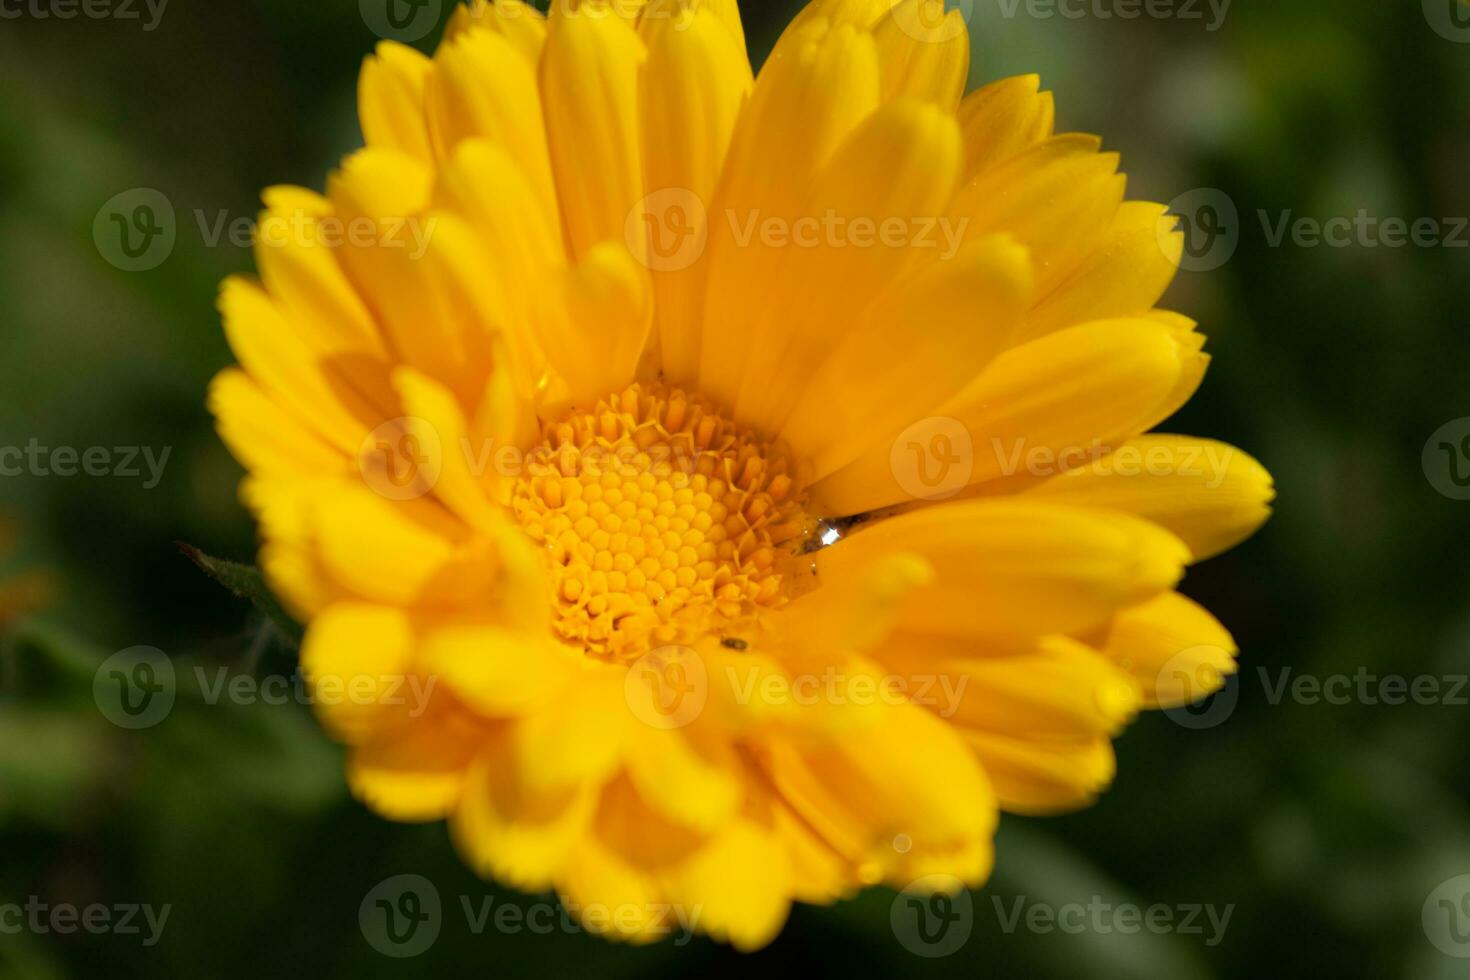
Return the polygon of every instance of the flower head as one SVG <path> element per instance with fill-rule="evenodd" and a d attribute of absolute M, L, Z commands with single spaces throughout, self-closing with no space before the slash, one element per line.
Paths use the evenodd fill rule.
<path fill-rule="evenodd" d="M 351 746 L 348 779 L 362 801 L 393 820 L 449 820 L 464 857 L 481 872 L 524 889 L 555 888 L 592 929 L 640 942 L 668 933 L 672 905 L 712 936 L 752 949 L 777 933 L 792 901 L 829 902 L 869 883 L 954 888 L 986 879 L 998 810 L 1050 812 L 1087 804 L 1113 776 L 1111 738 L 1141 706 L 1178 705 L 1203 695 L 1234 667 L 1232 640 L 1208 613 L 1174 591 L 1185 567 L 1244 539 L 1266 518 L 1270 477 L 1243 453 L 1202 439 L 1146 433 L 1190 398 L 1207 365 L 1192 321 L 1154 308 L 1174 274 L 1181 244 L 1159 205 L 1126 201 L 1117 159 L 1090 136 L 1053 133 L 1053 103 L 1034 77 L 1007 79 L 963 97 L 970 62 L 965 24 L 933 0 L 818 0 L 801 13 L 753 77 L 734 0 L 555 3 L 547 19 L 517 0 L 462 7 L 433 57 L 386 42 L 362 69 L 359 110 L 367 144 L 329 178 L 325 196 L 292 187 L 267 191 L 256 251 L 261 281 L 228 280 L 220 304 L 239 366 L 218 377 L 209 398 L 223 437 L 251 473 L 242 493 L 262 524 L 262 564 L 276 590 L 309 627 L 302 660 L 313 681 L 364 695 L 319 702 L 323 724 Z M 434 696 L 423 703 L 394 696 L 408 680 Z"/>

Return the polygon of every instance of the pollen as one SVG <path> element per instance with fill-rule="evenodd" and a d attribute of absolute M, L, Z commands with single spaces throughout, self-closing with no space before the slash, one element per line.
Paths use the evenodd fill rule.
<path fill-rule="evenodd" d="M 708 635 L 736 649 L 759 628 L 762 613 L 779 608 L 791 597 L 793 580 L 802 575 L 801 543 L 814 526 L 804 515 L 788 459 L 771 445 L 726 418 L 710 403 L 674 388 L 637 383 L 586 411 L 579 410 L 543 427 L 543 442 L 531 452 L 513 493 L 513 509 L 524 530 L 545 549 L 553 585 L 553 628 L 562 639 L 601 659 L 628 663 L 657 646 L 693 643 Z"/>

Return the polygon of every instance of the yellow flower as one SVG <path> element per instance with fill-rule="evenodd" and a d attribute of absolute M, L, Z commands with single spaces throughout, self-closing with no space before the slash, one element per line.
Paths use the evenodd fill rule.
<path fill-rule="evenodd" d="M 743 949 L 769 942 L 795 900 L 827 903 L 870 883 L 949 889 L 986 879 L 998 811 L 1051 812 L 1087 804 L 1114 772 L 1110 739 L 1139 708 L 1197 699 L 1234 668 L 1232 639 L 1209 614 L 1173 591 L 1185 567 L 1244 539 L 1267 517 L 1270 477 L 1243 453 L 1202 439 L 1145 433 L 1180 407 L 1200 383 L 1207 360 L 1192 321 L 1154 308 L 1173 274 L 1181 245 L 1159 205 L 1126 201 L 1117 159 L 1090 136 L 1053 133 L 1053 103 L 1034 77 L 1009 78 L 962 98 L 970 54 L 964 23 L 931 0 L 818 0 L 801 13 L 753 79 L 734 0 L 555 4 L 548 19 L 516 0 L 459 9 L 433 58 L 384 42 L 360 75 L 360 113 L 367 144 L 329 178 L 325 197 L 294 187 L 268 190 L 255 253 L 262 281 L 228 280 L 220 304 L 239 365 L 218 377 L 209 397 L 223 437 L 251 473 L 242 492 L 263 528 L 262 564 L 275 590 L 310 627 L 302 653 L 324 724 L 350 746 L 348 781 L 365 804 L 393 820 L 449 820 L 465 859 L 484 874 L 528 890 L 555 889 L 590 929 L 633 940 L 655 939 L 684 922 Z"/>

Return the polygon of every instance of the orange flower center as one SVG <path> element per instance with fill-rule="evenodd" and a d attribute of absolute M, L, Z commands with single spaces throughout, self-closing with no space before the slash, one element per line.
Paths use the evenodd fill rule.
<path fill-rule="evenodd" d="M 761 613 L 786 603 L 793 578 L 803 571 L 795 550 L 812 525 L 802 510 L 787 460 L 769 444 L 728 420 L 704 400 L 658 384 L 636 384 L 585 411 L 573 411 L 560 422 L 543 426 L 543 442 L 531 454 L 513 493 L 513 509 L 525 531 L 545 548 L 555 588 L 554 628 L 562 639 L 601 659 L 628 663 L 659 645 L 688 644 L 711 634 L 736 647 L 757 627 Z"/>

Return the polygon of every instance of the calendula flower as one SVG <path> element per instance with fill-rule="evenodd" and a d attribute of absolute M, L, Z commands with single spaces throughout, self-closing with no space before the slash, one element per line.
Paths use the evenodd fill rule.
<path fill-rule="evenodd" d="M 317 193 L 270 189 L 255 249 L 261 280 L 229 279 L 221 296 L 226 331 L 241 366 L 218 377 L 209 398 L 223 437 L 250 472 L 242 494 L 259 518 L 268 580 L 309 628 L 302 655 L 326 726 L 349 745 L 348 781 L 367 806 L 396 821 L 449 820 L 458 846 L 477 871 L 526 890 L 555 889 L 590 929 L 641 942 L 686 923 L 743 949 L 769 942 L 795 901 L 826 903 L 873 883 L 951 890 L 987 878 L 998 811 L 1051 812 L 1087 804 L 1113 776 L 1112 738 L 1140 707 L 1188 703 L 1235 669 L 1230 634 L 1174 588 L 1186 566 L 1243 540 L 1266 518 L 1271 480 L 1246 454 L 1210 441 L 1147 433 L 1191 397 L 1207 366 L 1193 322 L 1156 308 L 1182 247 L 1159 205 L 1126 201 L 1117 159 L 1090 136 L 1054 133 L 1052 101 L 1033 76 L 1003 80 L 963 97 L 970 56 L 964 21 L 925 0 L 818 0 L 798 15 L 754 78 L 734 0 L 554 4 L 547 18 L 516 0 L 460 8 L 433 57 L 387 42 L 363 66 L 359 96 L 365 143 Z"/>

